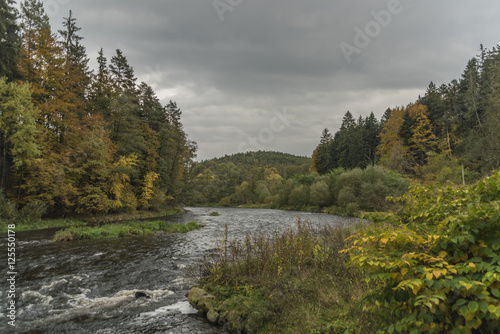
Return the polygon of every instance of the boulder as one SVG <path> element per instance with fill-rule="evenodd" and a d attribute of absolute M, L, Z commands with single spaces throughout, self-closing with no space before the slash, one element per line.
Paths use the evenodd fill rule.
<path fill-rule="evenodd" d="M 195 287 L 190 290 L 188 294 L 188 300 L 190 304 L 201 312 L 206 313 L 214 308 L 215 304 L 216 296 L 209 294 L 205 290 Z"/>
<path fill-rule="evenodd" d="M 214 324 L 217 324 L 218 321 L 220 316 L 219 315 L 217 312 L 212 309 L 210 309 L 207 314 L 207 320 Z"/>
<path fill-rule="evenodd" d="M 135 292 L 135 298 L 150 298 L 150 296 L 143 292 L 137 291 L 139 292 Z"/>

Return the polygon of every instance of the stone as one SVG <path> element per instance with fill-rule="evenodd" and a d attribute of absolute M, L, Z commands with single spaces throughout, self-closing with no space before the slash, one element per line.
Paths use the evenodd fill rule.
<path fill-rule="evenodd" d="M 215 311 L 212 309 L 210 309 L 207 314 L 207 320 L 214 324 L 218 324 L 217 323 L 219 319 L 219 314 Z"/>
<path fill-rule="evenodd" d="M 214 308 L 216 299 L 215 295 L 208 294 L 205 290 L 195 287 L 190 290 L 188 294 L 188 300 L 191 305 L 206 314 L 209 310 Z"/>
<path fill-rule="evenodd" d="M 138 291 L 140 292 L 135 292 L 135 298 L 151 298 L 150 296 L 143 292 Z"/>

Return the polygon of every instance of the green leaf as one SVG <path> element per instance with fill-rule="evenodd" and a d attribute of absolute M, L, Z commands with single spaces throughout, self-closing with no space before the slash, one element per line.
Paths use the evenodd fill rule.
<path fill-rule="evenodd" d="M 497 289 L 493 289 L 491 292 L 493 296 L 498 297 L 500 297 L 500 291 Z"/>
<path fill-rule="evenodd" d="M 470 301 L 468 305 L 468 309 L 473 313 L 475 313 L 479 308 L 479 306 L 477 302 L 475 301 Z"/>
<path fill-rule="evenodd" d="M 460 307 L 460 313 L 464 318 L 467 315 L 468 311 L 469 311 L 467 306 L 463 305 L 465 306 Z"/>
<path fill-rule="evenodd" d="M 482 300 L 479 304 L 479 308 L 482 313 L 487 313 L 488 309 L 488 305 L 487 302 L 483 301 Z"/>
<path fill-rule="evenodd" d="M 456 303 L 457 306 L 461 306 L 465 304 L 466 302 L 466 300 L 464 299 L 459 299 Z"/>

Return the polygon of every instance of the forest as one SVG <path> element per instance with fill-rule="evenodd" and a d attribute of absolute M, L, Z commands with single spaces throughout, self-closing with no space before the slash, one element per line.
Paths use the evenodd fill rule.
<path fill-rule="evenodd" d="M 415 180 L 424 184 L 438 183 L 471 184 L 488 175 L 494 170 L 500 168 L 500 116 L 499 112 L 500 94 L 500 50 L 498 46 L 488 50 L 481 45 L 479 53 L 468 62 L 460 78 L 438 87 L 431 81 L 424 95 L 407 105 L 387 109 L 379 121 L 372 112 L 366 117 L 355 117 L 349 110 L 345 113 L 339 130 L 332 135 L 328 129 L 324 129 L 307 170 L 299 163 L 284 169 L 277 158 L 259 166 L 248 164 L 243 168 L 229 159 L 214 160 L 201 163 L 194 170 L 191 201 L 197 204 L 217 203 L 221 205 L 245 205 L 258 204 L 276 208 L 326 210 L 331 213 L 354 214 L 360 211 L 387 210 L 391 205 L 385 201 L 385 196 L 400 196 L 406 191 L 410 181 Z"/>
<path fill-rule="evenodd" d="M 325 128 L 311 158 L 294 156 L 278 152 L 248 152 L 195 163 L 197 144 L 189 140 L 181 121 L 182 111 L 174 100 L 164 106 L 148 83 L 138 83 L 133 70 L 122 50 L 115 50 L 108 60 L 102 48 L 96 56 L 97 69 L 89 69 L 89 60 L 76 19 L 70 11 L 59 31 L 53 32 L 41 1 L 23 0 L 19 13 L 13 6 L 14 0 L 1 0 L 2 24 L 0 28 L 0 195 L 4 216 L 12 216 L 18 210 L 45 212 L 53 216 L 124 213 L 140 210 L 157 210 L 176 205 L 264 206 L 274 208 L 317 210 L 350 215 L 363 211 L 383 211 L 391 208 L 385 197 L 405 194 L 411 180 L 427 183 L 473 183 L 500 167 L 499 103 L 500 47 L 487 49 L 481 45 L 478 54 L 467 63 L 460 78 L 439 86 L 431 82 L 424 95 L 406 105 L 388 108 L 379 121 L 373 112 L 365 117 L 346 112 L 339 130 L 333 134 Z"/>
<path fill-rule="evenodd" d="M 20 13 L 13 7 L 14 1 L 2 0 L 0 4 L 0 119 L 0 190 L 4 217 L 13 216 L 16 210 L 28 206 L 31 211 L 44 212 L 56 216 L 80 214 L 101 214 L 142 210 L 159 210 L 183 202 L 187 170 L 192 163 L 197 148 L 196 143 L 188 140 L 181 121 L 182 112 L 174 100 L 163 106 L 151 87 L 145 82 L 138 83 L 133 68 L 120 48 L 108 60 L 102 48 L 96 56 L 98 68 L 89 69 L 89 60 L 77 22 L 71 11 L 63 23 L 63 29 L 53 32 L 41 1 L 33 0 L 22 1 Z"/>

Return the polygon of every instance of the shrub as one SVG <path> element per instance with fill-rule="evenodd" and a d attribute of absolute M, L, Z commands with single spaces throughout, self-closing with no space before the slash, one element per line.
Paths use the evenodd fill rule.
<path fill-rule="evenodd" d="M 163 192 L 156 188 L 154 188 L 153 191 L 153 195 L 152 199 L 149 200 L 149 209 L 156 212 L 160 212 L 165 209 L 168 205 L 168 199 L 167 195 Z"/>
<path fill-rule="evenodd" d="M 0 222 L 4 221 L 8 222 L 12 220 L 16 217 L 17 213 L 16 207 L 15 206 L 13 202 L 9 200 L 5 194 L 4 195 L 3 189 L 0 189 Z"/>
<path fill-rule="evenodd" d="M 326 181 L 322 180 L 318 182 L 317 182 L 311 186 L 310 193 L 310 202 L 312 205 L 327 206 L 331 204 L 330 202 L 331 198 L 329 190 L 329 187 Z"/>
<path fill-rule="evenodd" d="M 500 331 L 500 171 L 471 187 L 460 187 L 449 184 L 443 187 L 411 185 L 409 194 L 397 199 L 405 204 L 397 213 L 385 214 L 373 214 L 368 217 L 376 223 L 349 239 L 355 245 L 344 251 L 351 254 L 351 262 L 370 272 L 370 278 L 379 282 L 382 288 L 367 297 L 367 309 L 385 307 L 398 316 L 401 321 L 387 326 L 388 332 L 431 333 L 445 332 L 452 333 L 495 333 Z"/>
<path fill-rule="evenodd" d="M 288 228 L 282 231 L 277 230 L 272 233 L 247 234 L 245 240 L 229 240 L 227 229 L 218 247 L 219 251 L 211 258 L 206 258 L 201 269 L 204 277 L 200 283 L 218 298 L 216 307 L 223 318 L 228 311 L 233 313 L 226 325 L 229 329 L 245 328 L 246 332 L 279 333 L 367 333 L 378 327 L 381 319 L 377 313 L 363 312 L 356 305 L 368 287 L 359 269 L 345 267 L 348 257 L 338 252 L 346 246 L 345 238 L 352 233 L 346 229 L 329 227 L 321 229 L 316 229 L 299 221 L 297 228 Z M 255 312 L 260 314 L 257 318 Z"/>
<path fill-rule="evenodd" d="M 47 211 L 48 207 L 43 201 L 35 200 L 30 202 L 22 208 L 19 212 L 19 219 L 21 223 L 32 223 L 40 221 L 42 217 Z"/>

